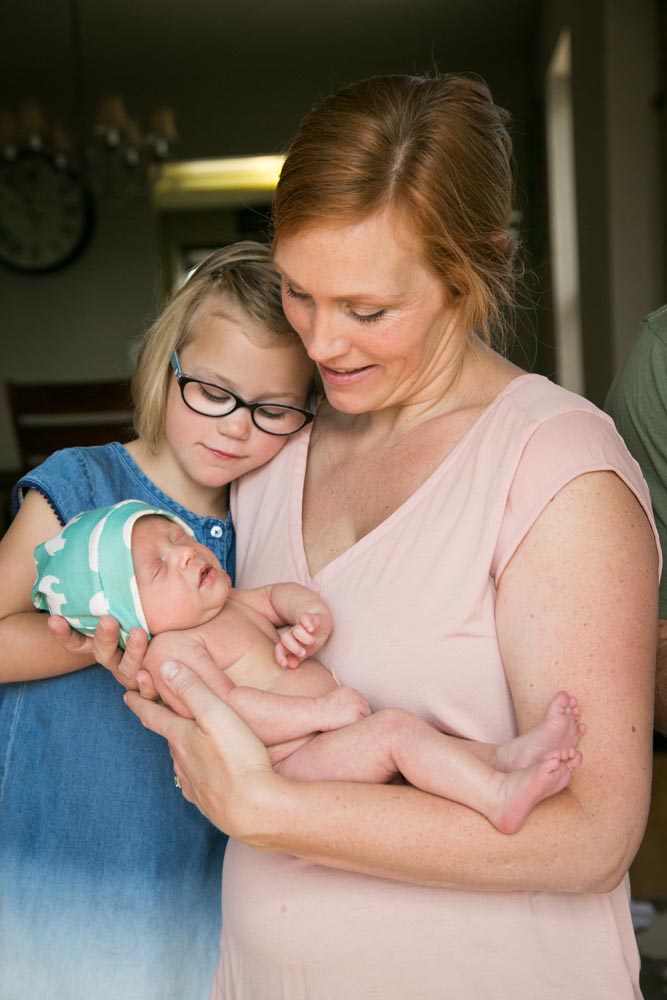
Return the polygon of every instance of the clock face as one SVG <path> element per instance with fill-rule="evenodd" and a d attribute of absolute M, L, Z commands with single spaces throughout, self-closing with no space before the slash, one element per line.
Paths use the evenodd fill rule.
<path fill-rule="evenodd" d="M 59 168 L 48 156 L 38 153 L 19 154 L 15 160 L 0 162 L 0 263 L 20 271 L 38 273 L 53 270 L 71 261 L 83 248 L 89 237 L 92 227 L 92 200 L 75 172 L 68 168 Z"/>

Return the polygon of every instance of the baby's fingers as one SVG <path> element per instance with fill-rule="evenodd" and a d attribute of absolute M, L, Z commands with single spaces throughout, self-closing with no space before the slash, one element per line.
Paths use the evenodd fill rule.
<path fill-rule="evenodd" d="M 298 657 L 288 651 L 281 640 L 274 648 L 275 658 L 277 662 L 282 668 L 293 669 L 297 668 L 300 664 L 302 657 Z"/>
<path fill-rule="evenodd" d="M 303 658 L 307 655 L 304 647 L 295 635 L 296 628 L 281 636 L 281 641 L 287 652 L 299 658 Z"/>

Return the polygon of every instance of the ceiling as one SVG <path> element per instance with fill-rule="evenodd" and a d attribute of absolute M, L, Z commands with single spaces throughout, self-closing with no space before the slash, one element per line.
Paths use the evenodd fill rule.
<path fill-rule="evenodd" d="M 22 97 L 32 96 L 44 104 L 51 119 L 63 117 L 67 126 L 76 116 L 74 67 L 79 64 L 83 106 L 90 117 L 99 94 L 123 92 L 133 113 L 143 118 L 157 102 L 174 106 L 180 123 L 185 121 L 183 155 L 191 156 L 276 150 L 292 133 L 301 114 L 316 100 L 346 82 L 376 73 L 472 70 L 488 78 L 501 102 L 512 104 L 524 85 L 516 78 L 536 31 L 542 0 L 112 0 L 25 0 L 0 5 L 0 47 L 7 104 L 11 107 Z M 72 54 L 72 10 L 81 42 L 81 61 L 77 64 Z M 232 130 L 214 128 L 216 119 L 235 118 Z M 252 135 L 259 130 L 266 139 L 253 145 Z"/>

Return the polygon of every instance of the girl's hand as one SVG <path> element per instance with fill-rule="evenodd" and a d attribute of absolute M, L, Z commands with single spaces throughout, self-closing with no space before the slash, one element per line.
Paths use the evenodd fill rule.
<path fill-rule="evenodd" d="M 192 718 L 184 718 L 164 705 L 145 700 L 136 692 L 128 692 L 123 699 L 145 726 L 168 740 L 176 775 L 180 781 L 183 795 L 218 827 L 235 836 L 246 838 L 257 824 L 257 816 L 284 780 L 273 772 L 267 750 L 241 718 L 190 669 L 174 661 L 167 661 L 160 669 L 162 680 L 176 698 L 186 705 Z"/>
<path fill-rule="evenodd" d="M 90 663 L 99 663 L 107 668 L 126 689 L 138 690 L 136 674 L 141 669 L 148 644 L 148 636 L 139 628 L 132 629 L 124 652 L 118 645 L 118 623 L 108 615 L 101 617 L 94 636 L 86 636 L 72 629 L 64 618 L 57 616 L 49 616 L 48 625 L 53 636 L 60 645 L 71 653 L 90 653 Z M 155 697 L 155 690 L 148 686 L 141 689 L 146 697 Z"/>
<path fill-rule="evenodd" d="M 275 647 L 275 658 L 280 666 L 293 669 L 299 666 L 304 659 L 314 655 L 326 642 L 331 632 L 331 619 L 329 615 L 313 612 L 301 614 L 297 623 L 283 632 L 278 643 Z"/>

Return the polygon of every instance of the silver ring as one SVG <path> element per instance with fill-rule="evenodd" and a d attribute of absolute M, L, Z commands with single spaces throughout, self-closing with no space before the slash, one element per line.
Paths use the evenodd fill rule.
<path fill-rule="evenodd" d="M 174 774 L 174 784 L 177 789 L 181 790 L 182 788 L 181 782 L 179 777 L 177 776 L 179 775 Z"/>

